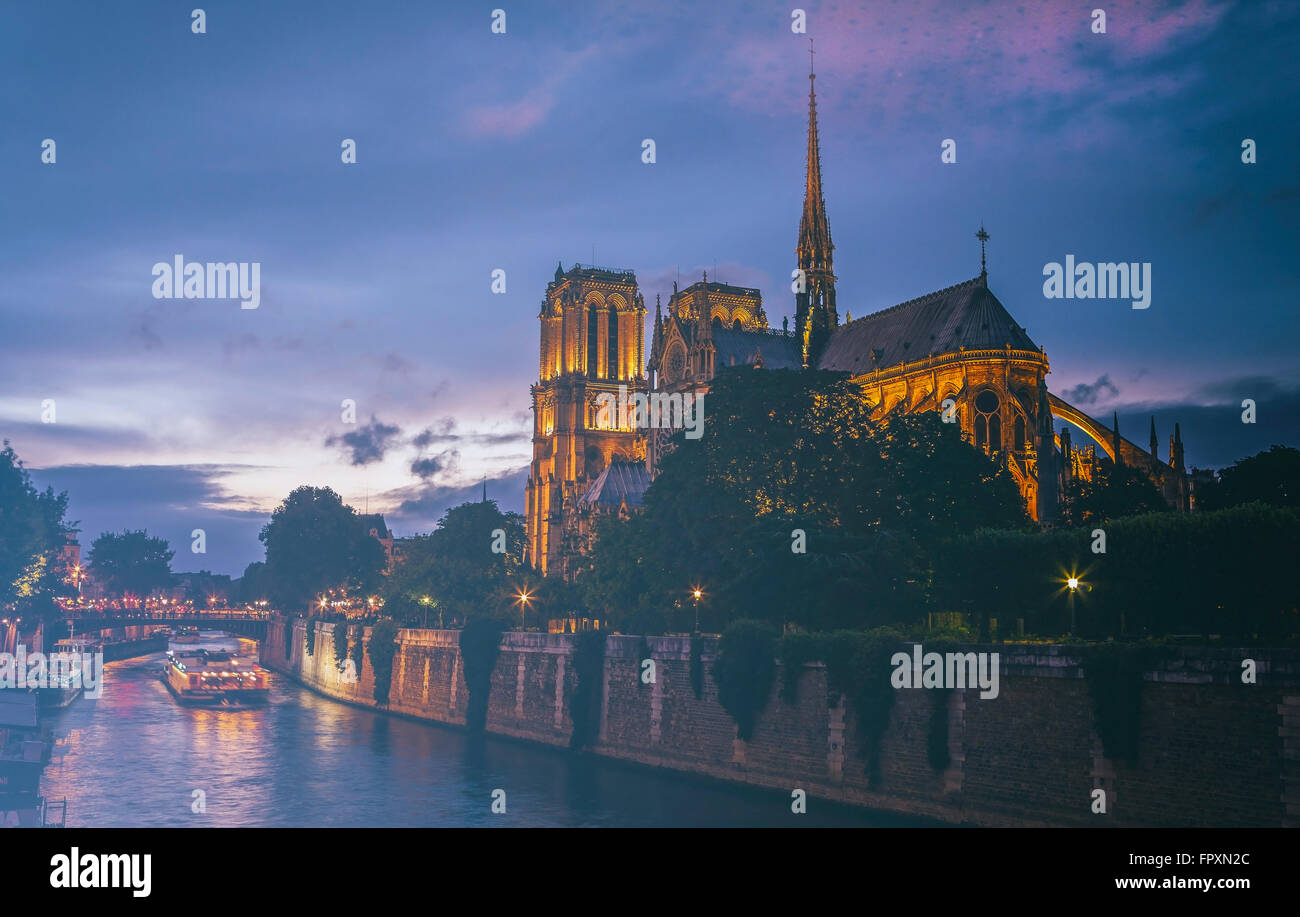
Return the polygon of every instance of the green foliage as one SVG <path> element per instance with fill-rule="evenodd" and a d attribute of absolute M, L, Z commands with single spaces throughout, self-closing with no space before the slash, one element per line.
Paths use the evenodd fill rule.
<path fill-rule="evenodd" d="M 1300 581 L 1292 573 L 1294 544 L 1300 543 L 1300 510 L 1255 504 L 1211 512 L 1177 513 L 1162 512 L 1119 519 L 1105 525 L 1106 553 L 1093 555 L 1091 529 L 1057 529 L 1035 534 L 983 530 L 958 538 L 936 571 L 934 597 L 937 606 L 985 621 L 991 616 L 1009 624 L 1023 617 L 1027 632 L 1060 635 L 1069 629 L 1067 578 L 1074 573 L 1082 583 L 1075 597 L 1078 635 L 1092 639 L 1190 634 L 1221 635 L 1228 639 L 1276 642 L 1297 633 L 1296 609 L 1300 606 Z"/>
<path fill-rule="evenodd" d="M 65 521 L 68 498 L 66 492 L 56 495 L 51 488 L 39 493 L 32 484 L 28 473 L 6 439 L 0 453 L 0 607 L 15 605 L 26 614 L 34 612 L 49 622 L 59 616 L 53 597 L 74 591 L 61 582 L 57 555 L 65 542 L 64 532 L 75 532 L 75 524 Z"/>
<path fill-rule="evenodd" d="M 439 521 L 434 532 L 407 541 L 402 564 L 393 571 L 384 586 L 385 610 L 407 624 L 418 626 L 428 617 L 435 625 L 441 615 L 444 623 L 465 622 L 476 616 L 520 615 L 513 602 L 521 586 L 531 581 L 530 571 L 521 561 L 525 540 L 523 520 L 518 514 L 501 512 L 494 501 L 465 503 L 449 510 Z M 493 536 L 498 529 L 504 532 L 506 553 L 496 553 L 491 549 L 499 540 Z"/>
<path fill-rule="evenodd" d="M 315 628 L 316 622 L 314 618 L 309 618 L 306 623 L 305 628 L 305 649 L 306 655 L 310 657 L 314 655 L 314 646 Z"/>
<path fill-rule="evenodd" d="M 936 771 L 943 771 L 950 765 L 951 759 L 948 747 L 949 736 L 947 702 L 952 692 L 951 688 L 930 689 L 933 704 L 930 717 L 927 735 L 927 754 L 930 765 Z"/>
<path fill-rule="evenodd" d="M 399 627 L 391 618 L 383 617 L 372 628 L 367 650 L 374 675 L 374 700 L 383 706 L 388 703 L 391 688 L 393 663 L 398 649 L 396 641 Z"/>
<path fill-rule="evenodd" d="M 892 670 L 889 659 L 899 648 L 903 635 L 896 628 L 881 627 L 865 632 L 840 631 L 830 634 L 826 642 L 827 679 L 830 690 L 847 698 L 861 737 L 866 745 L 867 773 L 873 786 L 880 782 L 880 753 L 883 736 L 888 727 L 896 692 L 890 681 Z"/>
<path fill-rule="evenodd" d="M 695 697 L 700 700 L 703 696 L 704 684 L 704 670 L 702 658 L 702 651 L 703 637 L 698 633 L 693 633 L 691 639 L 689 665 L 689 675 L 691 687 Z"/>
<path fill-rule="evenodd" d="M 292 655 L 292 646 L 295 618 L 291 617 L 285 617 L 283 624 L 284 631 L 283 636 L 283 644 L 286 661 L 290 660 Z"/>
<path fill-rule="evenodd" d="M 464 675 L 469 694 L 466 719 L 467 729 L 480 733 L 485 728 L 491 685 L 491 677 L 500 649 L 501 637 L 507 626 L 503 620 L 483 617 L 475 617 L 470 619 L 460 633 L 459 642 Z"/>
<path fill-rule="evenodd" d="M 730 624 L 722 634 L 712 672 L 718 691 L 719 701 L 736 722 L 739 736 L 744 741 L 751 741 L 759 716 L 766 705 L 775 676 L 775 646 L 778 634 L 770 625 L 760 621 L 741 619 Z"/>
<path fill-rule="evenodd" d="M 364 641 L 364 625 L 358 624 L 356 627 L 355 637 L 351 647 L 351 658 L 353 662 L 355 674 L 359 682 L 361 676 L 365 650 Z"/>
<path fill-rule="evenodd" d="M 781 694 L 783 700 L 791 705 L 797 701 L 798 682 L 807 663 L 819 661 L 823 658 L 827 642 L 824 636 L 804 633 L 787 633 L 782 636 L 778 645 L 778 654 L 783 670 Z"/>
<path fill-rule="evenodd" d="M 348 625 L 346 620 L 335 620 L 333 628 L 333 652 L 336 663 L 342 668 L 348 650 Z"/>
<path fill-rule="evenodd" d="M 570 701 L 573 723 L 573 730 L 570 747 L 574 750 L 584 748 L 597 737 L 598 720 L 602 697 L 606 634 L 602 631 L 583 631 L 576 636 L 573 663 L 576 674 L 576 681 Z"/>
<path fill-rule="evenodd" d="M 277 508 L 259 536 L 266 548 L 266 578 L 271 598 L 281 609 L 304 610 L 329 589 L 368 592 L 378 585 L 386 563 L 383 547 L 370 536 L 353 508 L 345 504 L 332 489 L 303 486 L 293 490 Z"/>
<path fill-rule="evenodd" d="M 706 436 L 696 440 L 679 439 L 644 498 L 645 510 L 624 521 L 611 516 L 598 525 L 595 549 L 585 560 L 576 583 L 588 608 L 600 608 L 615 627 L 628 632 L 688 631 L 693 627 L 692 585 L 701 584 L 707 597 L 700 609 L 704 626 L 725 627 L 731 612 L 777 625 L 794 622 L 811 632 L 921 618 L 933 570 L 950 538 L 979 524 L 1019 528 L 1027 522 L 1019 494 L 1007 471 L 961 439 L 955 425 L 942 423 L 938 413 L 896 417 L 883 426 L 873 423 L 861 389 L 839 373 L 735 370 L 719 373 L 707 399 Z M 794 529 L 805 532 L 807 553 L 792 553 Z"/>
<path fill-rule="evenodd" d="M 1152 646 L 1109 643 L 1085 648 L 1083 652 L 1083 666 L 1094 713 L 1096 728 L 1106 757 L 1135 763 L 1138 758 L 1140 744 L 1143 671 L 1151 664 L 1154 653 Z"/>
<path fill-rule="evenodd" d="M 1059 508 L 1059 520 L 1063 525 L 1075 527 L 1102 525 L 1124 517 L 1155 512 L 1172 512 L 1159 490 L 1144 471 L 1126 464 L 1099 463 L 1091 481 L 1072 479 L 1065 488 Z"/>
<path fill-rule="evenodd" d="M 1230 467 L 1221 470 L 1217 481 L 1197 484 L 1195 495 L 1197 507 L 1203 510 L 1222 509 L 1257 502 L 1277 507 L 1300 508 L 1300 450 L 1274 444 L 1268 451 L 1240 460 Z"/>
<path fill-rule="evenodd" d="M 242 604 L 254 604 L 260 601 L 267 600 L 270 593 L 270 585 L 266 572 L 266 566 L 264 562 L 253 562 L 247 565 L 237 585 L 233 599 Z"/>
<path fill-rule="evenodd" d="M 94 540 L 88 558 L 88 565 L 95 578 L 111 595 L 130 594 L 143 597 L 171 584 L 170 562 L 174 555 L 165 539 L 150 536 L 143 530 L 118 533 L 105 532 Z"/>

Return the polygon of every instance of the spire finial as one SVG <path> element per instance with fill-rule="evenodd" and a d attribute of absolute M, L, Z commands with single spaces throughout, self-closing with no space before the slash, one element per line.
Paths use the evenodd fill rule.
<path fill-rule="evenodd" d="M 975 235 L 977 239 L 981 242 L 981 273 L 980 277 L 985 286 L 987 286 L 986 256 L 985 249 L 986 244 L 990 237 L 984 228 L 981 221 L 981 226 Z"/>
<path fill-rule="evenodd" d="M 815 79 L 814 56 L 815 53 L 814 48 L 814 39 L 810 36 L 809 40 L 810 44 L 810 80 Z"/>

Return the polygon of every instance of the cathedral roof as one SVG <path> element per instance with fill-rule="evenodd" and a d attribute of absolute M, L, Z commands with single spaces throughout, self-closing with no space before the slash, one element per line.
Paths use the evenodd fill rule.
<path fill-rule="evenodd" d="M 894 306 L 836 327 L 817 365 L 819 369 L 842 371 L 858 374 L 924 358 L 929 355 L 954 352 L 963 347 L 970 349 L 1002 349 L 1009 344 L 1012 349 L 1039 351 L 1038 347 L 987 287 L 983 279 L 978 277 Z"/>
<path fill-rule="evenodd" d="M 796 336 L 770 330 L 751 331 L 715 326 L 710 333 L 716 352 L 715 366 L 721 370 L 733 365 L 753 365 L 761 355 L 763 367 L 769 369 L 800 369 L 803 365 Z"/>
<path fill-rule="evenodd" d="M 650 477 L 644 461 L 615 460 L 611 461 L 587 489 L 579 501 L 581 505 L 590 505 L 616 510 L 625 502 L 630 509 L 642 506 L 642 498 L 650 483 Z"/>

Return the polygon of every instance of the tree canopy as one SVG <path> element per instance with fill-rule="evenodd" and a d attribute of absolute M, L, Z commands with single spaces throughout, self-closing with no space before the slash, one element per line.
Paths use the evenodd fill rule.
<path fill-rule="evenodd" d="M 1217 481 L 1198 486 L 1196 492 L 1197 508 L 1207 510 L 1218 509 L 1258 502 L 1277 507 L 1300 507 L 1300 450 L 1274 444 L 1269 450 L 1238 461 L 1231 466 L 1220 471 Z"/>
<path fill-rule="evenodd" d="M 1028 521 L 1018 490 L 1008 471 L 962 439 L 957 425 L 944 423 L 937 413 L 897 416 L 877 424 L 859 387 L 838 373 L 738 370 L 719 374 L 710 391 L 703 437 L 690 441 L 679 435 L 644 499 L 645 511 L 627 520 L 603 519 L 594 550 L 581 567 L 577 581 L 588 609 L 627 630 L 683 630 L 694 626 L 695 587 L 701 589 L 700 625 L 716 629 L 740 617 L 818 629 L 884 623 L 918 616 L 945 541 L 979 526 L 1024 527 Z"/>
<path fill-rule="evenodd" d="M 432 533 L 411 539 L 404 544 L 403 562 L 394 570 L 384 588 L 385 612 L 404 624 L 423 620 L 427 612 L 430 621 L 437 622 L 439 612 L 444 623 L 463 622 L 475 616 L 507 616 L 519 590 L 530 589 L 536 580 L 521 560 L 524 550 L 525 530 L 521 515 L 501 512 L 495 501 L 464 503 L 445 512 Z"/>
<path fill-rule="evenodd" d="M 47 614 L 53 607 L 52 596 L 62 591 L 57 566 L 58 554 L 65 542 L 65 533 L 72 531 L 75 524 L 65 521 L 68 499 L 67 492 L 56 494 L 50 487 L 41 493 L 32 485 L 29 474 L 6 440 L 0 454 L 0 606 L 18 605 Z"/>
<path fill-rule="evenodd" d="M 272 599 L 280 608 L 291 611 L 305 610 L 329 589 L 340 589 L 357 593 L 365 593 L 377 590 L 386 562 L 383 546 L 368 534 L 354 509 L 329 487 L 319 488 L 304 485 L 292 491 L 277 508 L 258 536 L 266 548 L 265 580 Z"/>
<path fill-rule="evenodd" d="M 144 529 L 118 533 L 104 532 L 93 542 L 88 560 L 89 566 L 95 578 L 109 594 L 144 597 L 171 584 L 170 563 L 174 553 L 165 539 L 151 536 Z"/>

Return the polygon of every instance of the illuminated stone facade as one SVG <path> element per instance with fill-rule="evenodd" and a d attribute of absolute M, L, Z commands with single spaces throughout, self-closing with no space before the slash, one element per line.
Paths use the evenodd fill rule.
<path fill-rule="evenodd" d="M 526 520 L 530 564 L 544 573 L 565 569 L 564 559 L 575 551 L 564 547 L 564 522 L 590 484 L 614 461 L 639 462 L 645 459 L 644 436 L 601 414 L 598 399 L 603 394 L 619 397 L 621 385 L 630 394 L 647 390 L 643 374 L 645 307 L 633 272 L 577 265 L 567 272 L 558 264 L 553 281 L 548 285 L 539 317 L 541 328 L 539 380 L 531 389 L 534 418 L 533 457 L 526 489 Z"/>
<path fill-rule="evenodd" d="M 535 425 L 533 473 L 528 486 L 528 527 L 533 563 L 545 571 L 571 573 L 571 560 L 590 546 L 595 512 L 632 512 L 670 445 L 672 430 L 595 429 L 592 397 L 620 380 L 661 394 L 705 395 L 715 375 L 735 368 L 844 371 L 860 385 L 874 420 L 885 422 L 893 415 L 935 410 L 960 427 L 963 437 L 1007 466 L 1033 519 L 1052 520 L 1064 487 L 1073 478 L 1091 479 L 1100 458 L 1093 449 L 1073 449 L 1068 429 L 1055 433 L 1054 416 L 1083 429 L 1111 459 L 1145 469 L 1173 507 L 1187 510 L 1191 502 L 1180 433 L 1171 438 L 1168 461 L 1159 461 L 1153 425 L 1149 452 L 1118 435 L 1118 420 L 1110 428 L 1047 391 L 1048 357 L 990 290 L 983 253 L 978 277 L 842 324 L 838 313 L 832 242 L 823 194 L 814 79 L 810 73 L 805 193 L 796 248 L 794 328 L 769 329 L 760 291 L 704 279 L 671 295 L 666 316 L 658 297 L 645 378 L 640 377 L 641 333 L 620 331 L 615 346 L 602 337 L 607 316 L 622 315 L 639 330 L 643 309 L 632 273 L 579 268 L 557 272 L 543 307 L 541 381 L 533 389 Z M 605 362 L 606 347 L 620 354 L 616 377 Z M 631 467 L 644 459 L 645 475 Z M 612 463 L 614 473 L 596 477 Z"/>

